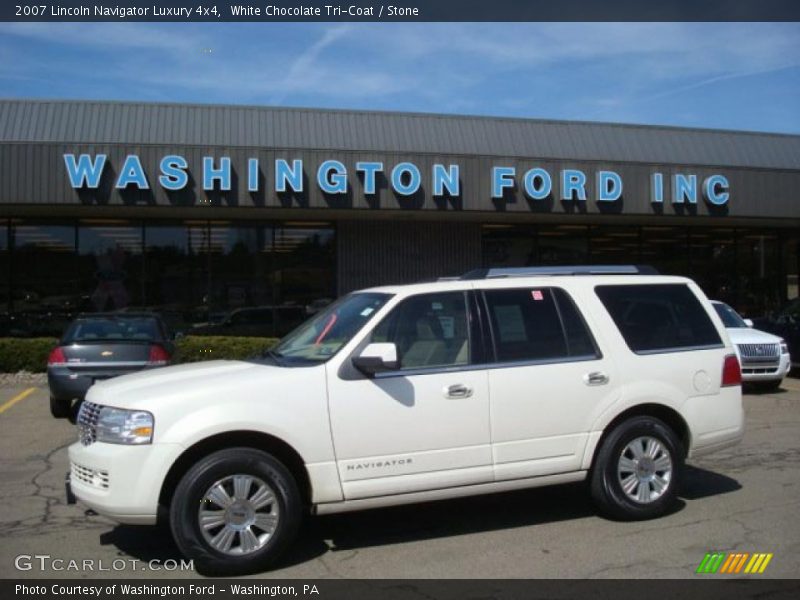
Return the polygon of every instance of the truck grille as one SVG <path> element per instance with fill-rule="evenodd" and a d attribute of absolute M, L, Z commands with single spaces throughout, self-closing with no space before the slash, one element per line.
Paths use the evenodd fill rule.
<path fill-rule="evenodd" d="M 80 442 L 85 446 L 92 444 L 96 441 L 96 426 L 100 411 L 103 406 L 85 401 L 82 404 L 77 417 L 77 424 Z"/>
<path fill-rule="evenodd" d="M 742 360 L 742 364 L 778 364 L 780 356 L 780 348 L 778 343 L 766 343 L 764 344 L 739 344 L 738 347 Z"/>

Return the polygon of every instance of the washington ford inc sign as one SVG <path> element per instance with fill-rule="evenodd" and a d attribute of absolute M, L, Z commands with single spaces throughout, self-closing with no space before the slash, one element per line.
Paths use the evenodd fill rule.
<path fill-rule="evenodd" d="M 514 166 L 492 166 L 490 176 L 492 199 L 503 198 L 505 191 L 519 186 L 531 200 L 544 200 L 554 195 L 554 177 L 558 177 L 561 200 L 587 201 L 587 173 L 577 169 L 564 169 L 553 173 L 539 166 L 519 173 Z M 412 196 L 419 192 L 423 184 L 423 174 L 418 166 L 410 162 L 401 162 L 388 168 L 381 162 L 364 161 L 355 163 L 355 171 L 363 177 L 363 191 L 365 195 L 377 194 L 377 176 L 384 173 L 393 191 L 400 196 Z M 729 199 L 729 181 L 722 174 L 713 174 L 699 182 L 696 174 L 676 173 L 671 176 L 671 203 L 676 204 L 697 204 L 699 192 L 710 205 L 725 206 Z M 106 154 L 67 154 L 63 156 L 71 186 L 76 189 L 99 187 L 107 161 Z M 274 191 L 304 193 L 304 168 L 302 159 L 276 159 L 272 166 Z M 180 155 L 164 155 L 159 162 L 158 184 L 167 191 L 180 191 L 189 184 L 188 160 Z M 232 170 L 230 157 L 203 156 L 202 161 L 202 190 L 231 190 Z M 334 195 L 348 193 L 348 168 L 339 160 L 325 160 L 316 168 L 316 184 L 323 193 Z M 437 164 L 432 165 L 429 179 L 433 196 L 460 196 L 460 166 L 456 164 Z M 125 159 L 118 172 L 114 186 L 118 189 L 129 188 L 150 189 L 151 183 L 137 154 L 129 154 Z M 595 171 L 595 201 L 605 203 L 617 202 L 622 196 L 624 188 L 622 177 L 613 170 Z M 665 203 L 664 173 L 654 172 L 650 178 L 650 201 L 655 204 Z M 260 192 L 259 158 L 248 158 L 246 170 L 248 192 Z"/>

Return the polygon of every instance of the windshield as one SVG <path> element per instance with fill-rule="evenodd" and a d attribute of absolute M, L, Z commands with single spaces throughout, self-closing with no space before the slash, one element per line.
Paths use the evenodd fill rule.
<path fill-rule="evenodd" d="M 315 362 L 324 362 L 330 358 L 356 334 L 387 301 L 392 295 L 380 293 L 356 293 L 344 297 L 321 311 L 311 319 L 286 336 L 269 354 L 274 358 Z"/>
<path fill-rule="evenodd" d="M 720 317 L 723 323 L 726 328 L 747 328 L 747 325 L 739 314 L 732 308 L 726 304 L 718 303 L 714 303 L 713 306 Z"/>
<path fill-rule="evenodd" d="M 67 330 L 63 339 L 63 343 L 96 342 L 146 342 L 158 341 L 162 339 L 157 321 L 151 317 L 95 317 L 75 320 Z"/>

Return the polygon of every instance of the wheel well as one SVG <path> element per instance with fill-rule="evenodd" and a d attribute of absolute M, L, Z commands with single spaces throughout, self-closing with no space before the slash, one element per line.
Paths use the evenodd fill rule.
<path fill-rule="evenodd" d="M 163 483 L 159 497 L 159 504 L 165 507 L 170 505 L 176 487 L 185 473 L 202 458 L 214 452 L 233 447 L 248 447 L 268 452 L 284 464 L 296 480 L 302 498 L 305 505 L 310 506 L 312 497 L 310 480 L 302 458 L 290 445 L 276 437 L 261 432 L 249 431 L 232 431 L 212 436 L 196 443 L 184 451 L 173 464 L 167 474 Z"/>
<path fill-rule="evenodd" d="M 635 406 L 624 411 L 618 415 L 605 427 L 602 435 L 595 448 L 592 464 L 594 467 L 594 461 L 598 451 L 607 435 L 620 423 L 630 418 L 638 416 L 649 416 L 657 418 L 662 421 L 675 432 L 682 445 L 684 459 L 687 455 L 690 443 L 690 431 L 688 426 L 683 418 L 678 412 L 671 408 L 661 404 L 648 403 Z"/>

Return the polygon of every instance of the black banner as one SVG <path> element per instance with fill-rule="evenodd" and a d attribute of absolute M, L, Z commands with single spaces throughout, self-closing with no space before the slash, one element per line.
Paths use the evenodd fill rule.
<path fill-rule="evenodd" d="M 303 598 L 309 600 L 460 600 L 476 599 L 523 600 L 548 599 L 646 600 L 676 599 L 726 600 L 767 597 L 771 600 L 794 599 L 800 597 L 800 581 L 752 578 L 698 579 L 692 580 L 602 580 L 596 581 L 574 580 L 311 580 L 211 579 L 192 581 L 177 579 L 153 580 L 3 580 L 0 584 L 0 599 L 36 598 L 66 600 L 135 598 L 139 600 L 159 600 L 175 598 L 194 598 L 226 600 L 243 597 L 273 598 L 278 599 Z"/>
<path fill-rule="evenodd" d="M 292 0 L 225 2 L 214 0 L 171 0 L 163 3 L 150 0 L 96 0 L 57 0 L 53 3 L 36 1 L 18 0 L 0 5 L 0 21 L 34 21 L 67 22 L 99 21 L 246 22 L 306 21 L 331 22 L 379 22 L 383 21 L 428 22 L 470 21 L 501 22 L 568 21 L 800 21 L 800 1 L 788 0 L 613 0 L 600 2 L 596 0 L 425 0 L 397 0 L 392 3 L 367 0 L 347 0 L 343 2 L 328 0 Z"/>

